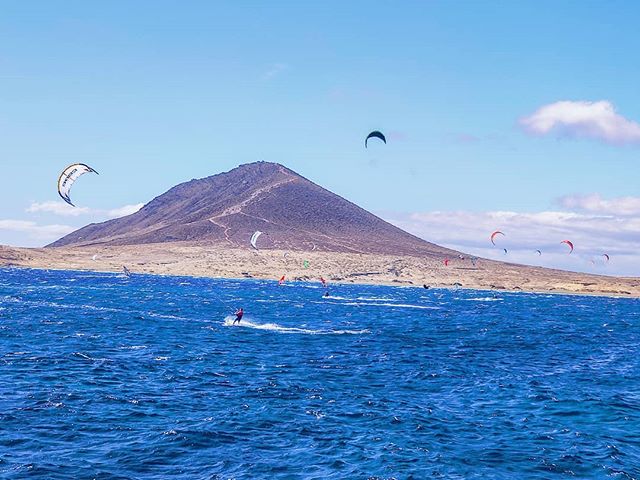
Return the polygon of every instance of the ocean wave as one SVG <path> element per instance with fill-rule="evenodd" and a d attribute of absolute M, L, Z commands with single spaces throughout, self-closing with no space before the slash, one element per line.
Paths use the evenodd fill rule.
<path fill-rule="evenodd" d="M 176 320 L 190 320 L 189 318 L 175 315 L 159 313 L 148 311 L 130 310 L 112 307 L 106 307 L 87 304 L 82 305 L 76 304 L 64 304 L 48 301 L 34 301 L 11 298 L 7 301 L 37 307 L 47 307 L 59 309 L 74 309 L 94 311 L 99 312 L 118 313 L 130 315 L 145 316 L 156 318 L 162 318 Z"/>
<path fill-rule="evenodd" d="M 323 335 L 340 335 L 344 334 L 351 335 L 360 335 L 370 333 L 369 329 L 353 330 L 330 330 L 310 329 L 295 327 L 287 327 L 274 323 L 268 323 L 262 324 L 243 319 L 240 323 L 234 325 L 233 321 L 235 317 L 229 316 L 224 318 L 223 326 L 228 327 L 238 327 L 269 331 L 274 331 L 279 333 L 294 334 Z"/>
<path fill-rule="evenodd" d="M 365 297 L 367 296 L 350 297 L 336 296 L 330 295 L 322 297 L 325 299 L 334 300 L 356 301 L 379 302 L 389 302 L 394 300 L 394 298 L 386 297 Z"/>
<path fill-rule="evenodd" d="M 443 307 L 434 306 L 411 304 L 389 303 L 387 302 L 383 303 L 375 302 L 343 302 L 339 304 L 353 306 L 375 306 L 379 307 L 402 308 L 414 309 L 435 310 L 439 310 Z"/>
<path fill-rule="evenodd" d="M 327 297 L 323 297 L 324 302 L 331 300 L 339 300 L 339 302 L 327 302 L 329 303 L 333 303 L 337 305 L 360 306 L 376 306 L 380 307 L 403 308 L 423 309 L 430 310 L 440 310 L 442 307 L 430 305 L 424 305 L 401 303 L 394 303 L 390 301 L 384 301 L 387 300 L 393 300 L 385 297 L 351 297 L 329 296 Z M 316 304 L 320 302 L 312 302 Z"/>
<path fill-rule="evenodd" d="M 503 299 L 499 297 L 475 297 L 471 298 L 462 298 L 458 300 L 469 301 L 485 302 L 494 301 L 503 301 Z"/>
<path fill-rule="evenodd" d="M 44 273 L 32 270 L 0 275 L 0 331 L 0 377 L 8 393 L 2 397 L 2 447 L 12 453 L 3 457 L 0 476 L 46 478 L 141 477 L 141 472 L 177 480 L 219 477 L 285 478 L 302 472 L 313 478 L 452 477 L 512 478 L 514 472 L 532 472 L 528 477 L 573 476 L 577 478 L 613 477 L 640 471 L 636 445 L 628 432 L 640 417 L 637 346 L 640 342 L 640 311 L 637 300 L 524 295 L 505 292 L 338 285 L 329 290 L 338 298 L 322 298 L 324 289 L 277 289 L 272 282 L 214 280 L 135 275 L 131 281 L 92 279 L 73 273 L 83 281 L 66 284 L 67 272 L 46 273 L 50 285 L 61 283 L 76 289 L 38 289 Z M 238 328 L 231 328 L 233 307 L 245 306 L 248 311 Z M 164 313 L 181 319 L 152 318 Z M 45 301 L 56 307 L 32 307 Z"/>

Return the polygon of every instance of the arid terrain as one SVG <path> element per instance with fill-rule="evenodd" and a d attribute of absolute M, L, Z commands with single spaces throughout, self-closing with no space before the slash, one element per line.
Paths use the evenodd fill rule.
<path fill-rule="evenodd" d="M 220 245 L 201 246 L 184 243 L 163 243 L 138 246 L 68 247 L 31 249 L 0 248 L 0 260 L 2 264 L 37 268 L 121 271 L 125 265 L 134 273 L 240 278 L 279 279 L 283 274 L 289 280 L 318 282 L 321 276 L 330 282 L 359 283 L 440 287 L 454 287 L 460 285 L 464 288 L 541 292 L 572 293 L 631 297 L 640 297 L 640 279 L 589 275 L 478 259 L 475 268 L 469 260 L 452 259 L 448 267 L 436 258 L 336 252 L 265 250 L 257 251 Z"/>
<path fill-rule="evenodd" d="M 180 184 L 154 199 L 132 215 L 84 227 L 43 248 L 36 249 L 0 247 L 0 264 L 35 268 L 119 271 L 125 266 L 135 273 L 243 278 L 278 279 L 283 275 L 289 280 L 318 282 L 321 276 L 330 282 L 369 283 L 415 286 L 476 288 L 481 289 L 573 293 L 640 297 L 640 279 L 598 276 L 471 258 L 467 255 L 427 242 L 400 229 L 279 164 L 258 162 L 240 166 L 228 172 Z M 257 230 L 263 231 L 254 250 L 249 243 L 250 236 Z"/>

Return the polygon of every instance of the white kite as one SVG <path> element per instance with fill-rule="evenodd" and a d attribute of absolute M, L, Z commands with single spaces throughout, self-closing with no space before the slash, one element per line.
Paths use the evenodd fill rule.
<path fill-rule="evenodd" d="M 253 248 L 257 250 L 258 248 L 256 244 L 257 241 L 259 237 L 263 232 L 259 231 L 256 231 L 252 236 L 250 240 L 250 242 Z"/>
<path fill-rule="evenodd" d="M 58 192 L 62 199 L 70 205 L 75 206 L 72 202 L 70 196 L 70 191 L 72 186 L 79 177 L 86 173 L 92 172 L 98 174 L 94 169 L 85 164 L 80 163 L 76 163 L 65 168 L 61 174 L 58 181 Z"/>

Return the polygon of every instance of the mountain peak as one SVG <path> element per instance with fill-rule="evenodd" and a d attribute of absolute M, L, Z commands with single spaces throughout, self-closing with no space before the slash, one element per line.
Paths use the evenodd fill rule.
<path fill-rule="evenodd" d="M 396 255 L 440 255 L 453 252 L 420 239 L 390 224 L 339 196 L 317 185 L 279 163 L 259 161 L 238 166 L 227 172 L 179 184 L 149 202 L 140 210 L 132 215 L 83 227 L 48 246 L 129 245 L 169 242 L 187 242 L 203 244 L 222 244 L 232 247 L 248 248 L 251 235 L 258 230 L 265 232 L 259 241 L 259 248 L 270 248 L 300 250 L 315 250 Z"/>

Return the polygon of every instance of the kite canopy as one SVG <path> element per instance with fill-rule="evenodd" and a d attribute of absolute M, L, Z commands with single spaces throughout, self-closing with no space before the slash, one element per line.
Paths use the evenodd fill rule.
<path fill-rule="evenodd" d="M 492 244 L 495 245 L 496 245 L 495 241 L 495 237 L 498 235 L 506 236 L 505 235 L 503 232 L 499 231 L 495 231 L 491 234 L 490 239 Z"/>
<path fill-rule="evenodd" d="M 508 250 L 505 248 L 503 248 L 504 254 L 507 255 L 508 254 Z"/>
<path fill-rule="evenodd" d="M 61 198 L 67 203 L 72 206 L 76 206 L 72 202 L 70 196 L 70 191 L 72 186 L 79 177 L 90 172 L 98 174 L 94 169 L 85 164 L 80 163 L 76 163 L 65 168 L 61 174 L 58 181 L 58 192 Z"/>
<path fill-rule="evenodd" d="M 369 139 L 372 138 L 377 138 L 381 140 L 386 144 L 386 139 L 384 135 L 379 131 L 371 131 L 373 132 L 369 133 L 365 140 L 365 148 L 367 148 L 367 144 Z"/>
<path fill-rule="evenodd" d="M 602 255 L 606 260 L 608 262 L 610 261 L 610 257 L 609 255 L 605 253 L 605 254 Z"/>
<path fill-rule="evenodd" d="M 543 255 L 542 254 L 541 250 L 537 249 L 539 250 L 536 250 L 536 252 L 538 255 L 539 256 Z"/>
<path fill-rule="evenodd" d="M 572 253 L 574 249 L 574 247 L 573 243 L 569 240 L 564 240 L 559 243 L 563 243 L 568 245 L 570 249 L 569 253 Z"/>
<path fill-rule="evenodd" d="M 259 231 L 256 231 L 252 236 L 250 240 L 251 245 L 253 248 L 257 250 L 258 248 L 256 244 L 257 241 L 260 236 L 264 232 Z"/>

